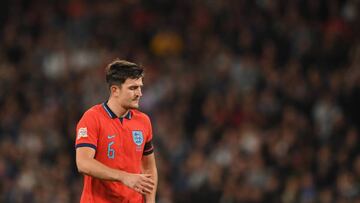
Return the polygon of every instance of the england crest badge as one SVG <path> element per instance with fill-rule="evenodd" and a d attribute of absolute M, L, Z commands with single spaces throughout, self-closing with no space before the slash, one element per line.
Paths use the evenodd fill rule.
<path fill-rule="evenodd" d="M 144 140 L 143 136 L 142 131 L 136 130 L 137 131 L 132 131 L 132 135 L 134 143 L 138 146 L 141 146 Z"/>

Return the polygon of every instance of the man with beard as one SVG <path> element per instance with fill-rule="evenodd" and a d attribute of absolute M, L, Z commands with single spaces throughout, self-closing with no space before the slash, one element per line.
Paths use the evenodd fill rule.
<path fill-rule="evenodd" d="M 139 106 L 139 100 L 142 95 L 143 80 L 144 74 L 143 68 L 134 63 L 117 59 L 108 65 L 106 69 L 106 81 L 108 85 L 110 94 L 109 99 L 105 102 L 92 107 L 84 113 L 77 126 L 77 136 L 75 145 L 76 151 L 76 161 L 77 167 L 80 173 L 84 174 L 84 185 L 80 203 L 140 202 L 155 202 L 155 196 L 157 184 L 157 172 L 152 142 L 152 128 L 150 120 L 148 116 L 138 110 Z"/>

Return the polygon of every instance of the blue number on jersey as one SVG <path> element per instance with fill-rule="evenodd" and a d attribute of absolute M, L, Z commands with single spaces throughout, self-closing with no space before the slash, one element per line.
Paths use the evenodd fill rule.
<path fill-rule="evenodd" d="M 115 155 L 115 150 L 110 147 L 114 144 L 114 141 L 113 141 L 109 143 L 108 146 L 108 150 L 107 154 L 108 158 L 113 159 L 114 159 Z"/>

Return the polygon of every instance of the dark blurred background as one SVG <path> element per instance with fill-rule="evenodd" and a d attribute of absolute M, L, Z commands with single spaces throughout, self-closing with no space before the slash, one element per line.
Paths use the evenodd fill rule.
<path fill-rule="evenodd" d="M 82 187 L 82 177 L 76 170 L 74 155 L 75 126 L 84 111 L 93 105 L 105 101 L 108 95 L 104 77 L 104 67 L 115 58 L 128 59 L 146 67 L 145 87 L 141 108 L 152 117 L 159 174 L 158 203 L 213 202 L 227 203 L 244 202 L 325 203 L 360 202 L 360 144 L 359 140 L 360 68 L 360 2 L 356 0 L 174 0 L 126 0 L 122 1 L 86 0 L 49 1 L 41 0 L 2 0 L 0 7 L 0 203 L 55 203 L 78 202 Z"/>

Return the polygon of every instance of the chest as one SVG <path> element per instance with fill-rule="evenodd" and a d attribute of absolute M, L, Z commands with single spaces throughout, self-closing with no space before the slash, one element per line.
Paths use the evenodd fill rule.
<path fill-rule="evenodd" d="M 98 140 L 97 150 L 96 157 L 103 162 L 113 166 L 116 165 L 121 168 L 123 166 L 128 166 L 136 163 L 140 161 L 142 157 L 143 152 L 145 143 L 149 133 L 146 128 L 143 122 L 134 120 L 130 120 L 124 119 L 121 123 L 120 119 L 113 119 L 111 120 L 105 120 L 101 125 Z"/>

